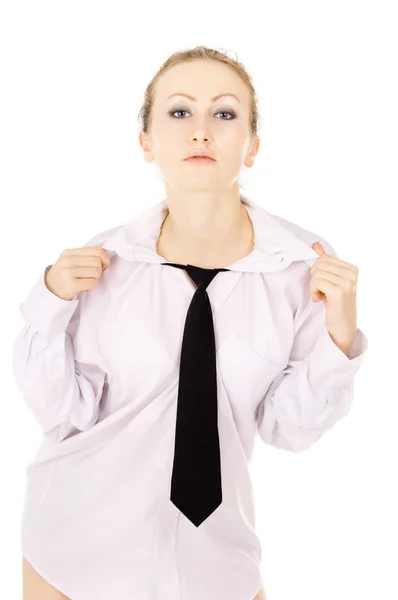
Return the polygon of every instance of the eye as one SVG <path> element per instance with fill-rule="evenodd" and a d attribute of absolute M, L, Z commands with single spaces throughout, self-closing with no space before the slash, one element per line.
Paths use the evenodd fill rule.
<path fill-rule="evenodd" d="M 229 111 L 221 110 L 214 114 L 228 114 L 232 117 L 231 118 L 225 119 L 220 119 L 223 120 L 232 120 L 236 118 L 236 114 L 232 111 Z M 168 114 L 172 117 L 175 113 L 179 112 L 178 113 L 190 112 L 183 109 L 176 109 L 168 112 Z"/>

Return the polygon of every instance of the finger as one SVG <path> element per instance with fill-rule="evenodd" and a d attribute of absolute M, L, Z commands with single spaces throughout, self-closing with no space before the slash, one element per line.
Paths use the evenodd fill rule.
<path fill-rule="evenodd" d="M 354 285 L 358 284 L 357 283 L 357 278 L 356 274 L 352 272 L 352 271 L 338 265 L 330 265 L 332 264 L 325 265 L 319 264 L 318 268 L 314 269 L 315 265 L 311 268 L 311 273 L 313 277 L 319 274 L 325 276 L 325 274 L 330 273 L 338 276 L 349 281 Z"/>
<path fill-rule="evenodd" d="M 351 263 L 342 260 L 342 259 L 327 254 L 323 254 L 325 255 L 320 256 L 311 268 L 312 269 L 315 265 L 324 263 L 331 264 L 339 265 L 351 271 L 358 273 L 358 267 L 355 265 Z"/>
<path fill-rule="evenodd" d="M 345 279 L 331 273 L 326 273 L 323 275 L 318 275 L 311 280 L 310 285 L 310 293 L 319 290 L 326 293 L 324 289 L 325 285 L 329 291 L 336 292 L 336 288 L 338 288 L 342 291 L 347 292 L 354 291 L 356 290 L 356 286 L 352 284 L 350 280 Z M 334 285 L 334 288 L 330 287 Z"/>
<path fill-rule="evenodd" d="M 327 296 L 327 295 L 332 296 L 336 291 L 339 286 L 335 283 L 323 278 L 318 278 L 320 279 L 315 279 L 311 282 L 310 287 L 310 293 L 312 296 L 317 293 L 321 293 Z"/>

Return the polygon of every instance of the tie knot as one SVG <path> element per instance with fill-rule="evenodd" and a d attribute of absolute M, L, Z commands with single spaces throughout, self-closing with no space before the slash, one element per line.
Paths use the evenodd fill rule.
<path fill-rule="evenodd" d="M 193 265 L 184 265 L 176 263 L 161 263 L 167 265 L 172 266 L 186 270 L 191 278 L 194 282 L 198 289 L 206 289 L 211 282 L 218 273 L 222 271 L 229 271 L 229 269 L 225 268 L 209 269 L 203 268 Z"/>
<path fill-rule="evenodd" d="M 188 273 L 194 282 L 198 289 L 206 289 L 211 282 L 214 278 L 220 271 L 224 271 L 229 269 L 218 268 L 220 269 L 207 269 L 192 265 L 186 265 L 185 269 Z"/>

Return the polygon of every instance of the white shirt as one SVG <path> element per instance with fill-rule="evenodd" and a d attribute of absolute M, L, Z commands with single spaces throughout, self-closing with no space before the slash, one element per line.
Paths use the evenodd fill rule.
<path fill-rule="evenodd" d="M 261 543 L 256 534 L 254 506 L 249 466 L 257 433 L 265 443 L 287 451 L 302 452 L 350 411 L 354 393 L 354 380 L 369 343 L 359 327 L 348 357 L 334 343 L 326 330 L 324 302 L 313 303 L 309 290 L 310 268 L 319 257 L 310 244 L 319 240 L 329 255 L 337 256 L 327 240 L 267 211 L 241 195 L 255 232 L 255 246 L 251 253 L 216 275 L 207 288 L 213 315 L 217 362 L 218 417 L 223 497 L 221 505 L 197 528 L 170 501 L 181 343 L 187 311 L 196 288 L 186 271 L 162 265 L 167 260 L 156 253 L 156 242 L 168 210 L 165 199 L 125 224 L 97 235 L 85 245 L 103 245 L 112 260 L 93 290 L 81 293 L 68 302 L 52 294 L 44 284 L 45 269 L 20 309 L 26 324 L 14 343 L 14 371 L 17 384 L 44 434 L 34 460 L 27 467 L 27 485 L 21 531 L 22 554 L 49 583 L 74 600 L 252 600 L 262 587 Z"/>

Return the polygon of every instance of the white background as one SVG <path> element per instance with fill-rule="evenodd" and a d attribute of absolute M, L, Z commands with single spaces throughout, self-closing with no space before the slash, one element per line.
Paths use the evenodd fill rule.
<path fill-rule="evenodd" d="M 54 262 L 65 248 L 81 246 L 97 233 L 123 223 L 164 198 L 162 184 L 153 167 L 145 162 L 138 141 L 138 115 L 147 83 L 171 52 L 202 44 L 236 53 L 253 78 L 259 101 L 261 146 L 253 169 L 243 169 L 241 179 L 246 195 L 269 211 L 317 233 L 331 243 L 340 258 L 359 266 L 358 325 L 369 338 L 369 351 L 356 378 L 354 403 L 351 413 L 309 449 L 300 455 L 274 449 L 257 440 L 252 472 L 256 498 L 258 534 L 263 547 L 263 574 L 268 600 L 397 600 L 398 526 L 397 518 L 398 398 L 396 382 L 397 360 L 397 133 L 397 23 L 391 2 L 319 1 L 243 3 L 143 3 L 133 7 L 133 2 L 44 1 L 3 3 L 0 16 L 1 220 L 1 425 L 0 598 L 22 598 L 19 528 L 25 489 L 25 471 L 41 439 L 41 433 L 13 379 L 11 355 L 13 341 L 24 323 L 18 309 L 45 266 Z"/>

